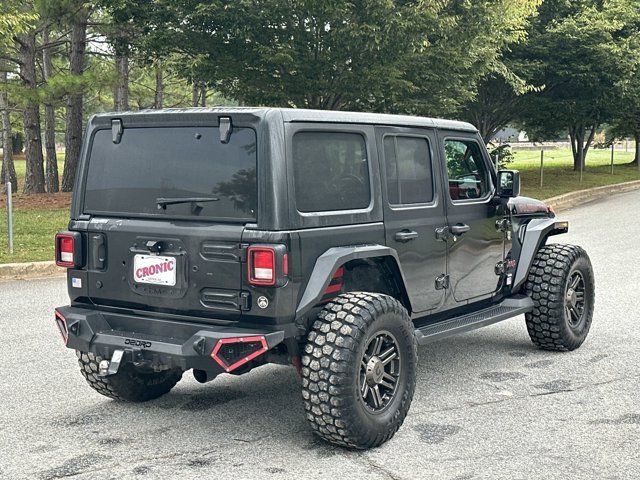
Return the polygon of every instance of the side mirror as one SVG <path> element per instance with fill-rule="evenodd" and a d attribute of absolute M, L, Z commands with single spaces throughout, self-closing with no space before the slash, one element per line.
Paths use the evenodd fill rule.
<path fill-rule="evenodd" d="M 520 195 L 520 178 L 519 171 L 515 170 L 499 170 L 497 174 L 498 179 L 497 196 L 505 198 L 516 197 Z"/>

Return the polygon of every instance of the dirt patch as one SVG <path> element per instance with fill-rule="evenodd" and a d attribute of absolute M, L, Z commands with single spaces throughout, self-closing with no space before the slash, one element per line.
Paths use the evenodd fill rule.
<path fill-rule="evenodd" d="M 49 193 L 24 195 L 26 194 L 18 194 L 13 196 L 13 207 L 17 210 L 32 210 L 36 209 L 49 210 L 54 210 L 69 209 L 71 202 L 71 193 L 67 192 L 62 192 L 53 194 Z M 6 195 L 0 195 L 0 209 L 5 208 L 6 206 Z"/>

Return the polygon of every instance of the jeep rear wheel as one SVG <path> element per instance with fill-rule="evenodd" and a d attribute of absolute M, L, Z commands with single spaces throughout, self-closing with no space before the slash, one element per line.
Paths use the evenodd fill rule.
<path fill-rule="evenodd" d="M 143 402 L 157 398 L 169 392 L 181 378 L 183 372 L 178 369 L 172 369 L 159 372 L 149 372 L 141 371 L 131 364 L 122 364 L 116 374 L 107 376 L 98 376 L 99 365 L 103 358 L 89 352 L 76 351 L 82 375 L 93 389 L 103 395 L 114 399 L 132 402 Z"/>
<path fill-rule="evenodd" d="M 541 248 L 536 255 L 525 284 L 525 291 L 534 301 L 534 308 L 532 312 L 525 314 L 527 327 L 531 339 L 538 347 L 549 350 L 566 351 L 577 349 L 586 339 L 592 321 L 594 301 L 594 277 L 592 267 L 588 256 L 582 248 L 573 245 L 551 244 Z"/>
<path fill-rule="evenodd" d="M 322 438 L 332 443 L 353 448 L 364 449 L 378 446 L 390 439 L 403 423 L 410 406 L 415 388 L 417 352 L 413 323 L 404 307 L 393 297 L 381 294 L 356 292 L 340 295 L 322 309 L 309 334 L 302 362 L 302 379 L 304 404 L 311 427 Z"/>

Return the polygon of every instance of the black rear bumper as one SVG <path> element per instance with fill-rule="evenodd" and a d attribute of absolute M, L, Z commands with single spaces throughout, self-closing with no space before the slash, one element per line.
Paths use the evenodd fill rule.
<path fill-rule="evenodd" d="M 68 348 L 96 354 L 109 360 L 116 349 L 124 351 L 123 362 L 132 362 L 181 368 L 185 370 L 192 368 L 211 372 L 215 374 L 233 370 L 259 356 L 255 355 L 248 360 L 226 367 L 214 358 L 214 350 L 219 349 L 222 344 L 244 342 L 249 340 L 261 343 L 260 356 L 280 344 L 285 338 L 285 332 L 291 332 L 290 325 L 260 328 L 242 328 L 235 326 L 221 326 L 169 320 L 145 316 L 116 313 L 70 306 L 55 308 L 55 316 L 58 328 Z"/>

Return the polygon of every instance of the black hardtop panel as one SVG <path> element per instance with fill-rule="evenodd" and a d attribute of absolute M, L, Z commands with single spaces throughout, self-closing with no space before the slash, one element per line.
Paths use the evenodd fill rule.
<path fill-rule="evenodd" d="M 436 128 L 469 132 L 477 132 L 476 127 L 469 123 L 460 121 L 416 116 L 358 112 L 302 109 L 255 107 L 200 107 L 198 108 L 147 110 L 132 112 L 110 112 L 93 116 L 91 123 L 95 125 L 109 125 L 112 118 L 120 118 L 125 122 L 163 124 L 178 122 L 210 122 L 212 118 L 228 115 L 233 115 L 235 119 L 250 122 L 255 122 L 266 118 L 269 113 L 279 113 L 284 122 L 352 123 L 356 124 L 387 125 Z"/>
<path fill-rule="evenodd" d="M 174 109 L 161 109 L 120 112 L 109 112 L 93 115 L 90 120 L 90 126 L 97 127 L 103 126 L 110 127 L 112 119 L 121 119 L 124 125 L 140 125 L 153 126 L 158 125 L 169 126 L 173 124 L 185 124 L 192 125 L 217 123 L 218 118 L 233 115 L 235 122 L 250 123 L 256 123 L 265 118 L 270 109 L 266 108 L 231 107 L 200 107 L 202 108 Z"/>
<path fill-rule="evenodd" d="M 83 206 L 90 153 L 95 133 L 103 129 L 112 130 L 114 120 L 120 120 L 124 129 L 133 128 L 218 127 L 220 117 L 231 117 L 233 127 L 248 127 L 256 131 L 259 177 L 269 181 L 271 164 L 260 159 L 274 156 L 270 149 L 278 147 L 282 142 L 271 140 L 280 136 L 273 133 L 282 130 L 282 117 L 278 111 L 266 108 L 227 107 L 211 108 L 201 108 L 147 110 L 120 112 L 110 112 L 93 115 L 90 119 L 83 146 L 83 152 L 76 180 L 76 185 L 72 203 L 71 216 L 75 219 L 83 219 Z M 272 228 L 275 224 L 272 213 L 266 211 L 260 221 L 265 228 Z M 274 205 L 278 203 L 270 198 L 260 200 L 266 205 Z"/>
<path fill-rule="evenodd" d="M 91 118 L 85 141 L 83 158 L 76 181 L 79 194 L 73 195 L 72 218 L 78 219 L 82 214 L 81 207 L 87 163 L 86 158 L 93 132 L 99 129 L 111 129 L 113 119 L 120 119 L 124 128 L 145 127 L 218 126 L 220 117 L 231 117 L 233 127 L 250 127 L 256 130 L 257 144 L 259 196 L 257 222 L 253 227 L 263 230 L 284 230 L 335 225 L 346 225 L 354 223 L 354 219 L 331 213 L 319 215 L 317 222 L 309 220 L 302 224 L 291 219 L 292 200 L 289 196 L 289 184 L 280 180 L 287 177 L 286 129 L 288 125 L 294 128 L 301 128 L 307 126 L 331 129 L 332 125 L 338 128 L 346 128 L 371 129 L 377 126 L 391 126 L 433 129 L 437 128 L 470 133 L 477 136 L 477 130 L 469 123 L 423 117 L 372 113 L 260 107 L 196 107 L 198 108 L 176 109 L 144 110 L 132 112 L 112 112 L 95 115 Z M 375 146 L 371 142 L 372 165 L 376 166 L 372 182 L 374 195 L 378 184 L 377 157 Z M 358 219 L 358 223 L 381 220 L 381 215 Z M 374 207 L 379 208 L 380 197 L 374 199 Z M 329 223 L 321 221 L 325 217 L 331 219 Z"/>
<path fill-rule="evenodd" d="M 415 116 L 359 112 L 334 111 L 324 110 L 292 109 L 280 109 L 285 122 L 326 122 L 380 125 L 435 128 L 473 132 L 477 131 L 476 127 L 468 123 L 459 121 Z"/>

